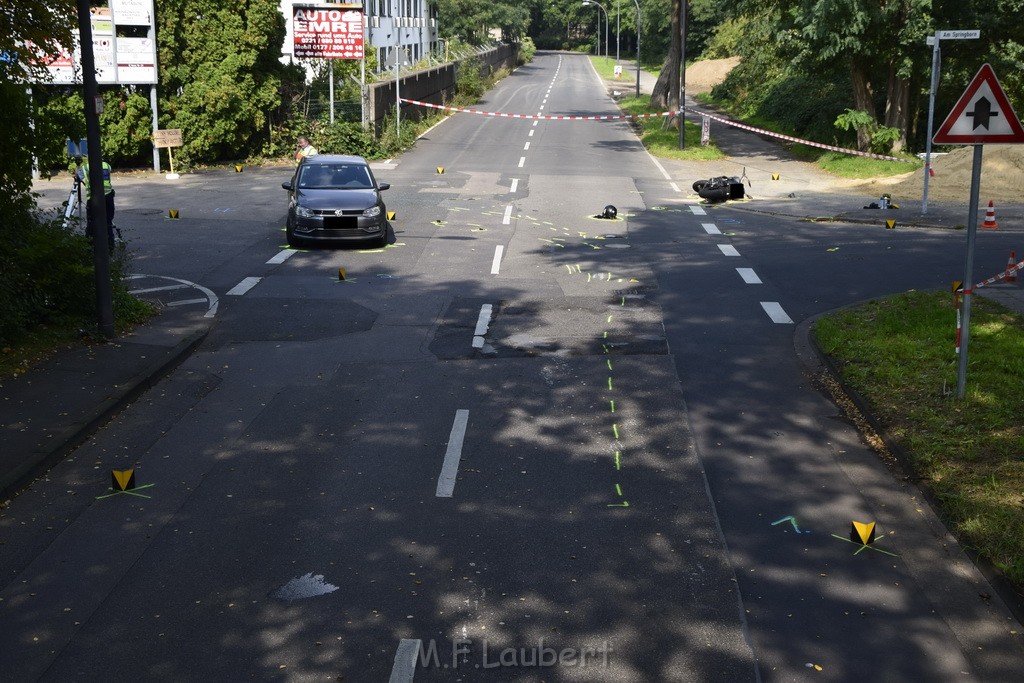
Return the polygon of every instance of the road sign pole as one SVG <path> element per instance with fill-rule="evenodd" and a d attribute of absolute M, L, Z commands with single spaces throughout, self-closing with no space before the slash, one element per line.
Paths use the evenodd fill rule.
<path fill-rule="evenodd" d="M 976 39 L 980 38 L 980 30 L 976 29 L 966 30 L 936 30 L 935 35 L 927 37 L 927 43 L 933 47 L 929 99 L 928 119 L 922 205 L 922 214 L 927 214 L 929 185 L 931 174 L 931 153 L 932 145 L 935 99 L 939 83 L 941 52 L 941 40 L 955 40 Z"/>
<path fill-rule="evenodd" d="M 940 46 L 941 40 L 937 34 L 932 39 L 933 45 L 930 87 L 927 131 L 922 208 L 922 214 L 927 214 L 929 189 L 929 182 L 931 174 L 931 156 L 935 101 L 939 74 Z"/>
<path fill-rule="evenodd" d="M 973 262 L 976 238 L 978 205 L 980 192 L 980 181 L 982 166 L 983 145 L 974 145 L 972 176 L 968 211 L 967 230 L 968 241 L 965 268 L 962 313 L 962 322 L 961 341 L 958 370 L 957 397 L 961 399 L 965 396 L 966 375 L 968 362 L 968 347 L 970 335 L 970 323 L 971 303 L 973 291 Z"/>

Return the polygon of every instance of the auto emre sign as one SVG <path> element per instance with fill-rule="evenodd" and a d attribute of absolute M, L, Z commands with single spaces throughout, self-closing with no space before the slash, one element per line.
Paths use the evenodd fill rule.
<path fill-rule="evenodd" d="M 363 59 L 364 33 L 364 18 L 361 5 L 305 6 L 295 5 L 293 9 L 293 36 L 294 54 L 296 58 Z"/>

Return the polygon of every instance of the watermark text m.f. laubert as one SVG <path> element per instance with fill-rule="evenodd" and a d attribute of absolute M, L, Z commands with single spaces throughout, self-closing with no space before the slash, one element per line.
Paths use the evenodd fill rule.
<path fill-rule="evenodd" d="M 535 643 L 523 647 L 497 646 L 485 639 L 477 642 L 467 638 L 458 638 L 450 642 L 450 657 L 444 642 L 440 643 L 435 639 L 421 641 L 419 653 L 419 668 L 467 668 L 546 668 L 558 666 L 569 667 L 609 667 L 609 654 L 614 650 L 607 640 L 597 645 L 557 648 L 547 645 L 543 637 Z"/>

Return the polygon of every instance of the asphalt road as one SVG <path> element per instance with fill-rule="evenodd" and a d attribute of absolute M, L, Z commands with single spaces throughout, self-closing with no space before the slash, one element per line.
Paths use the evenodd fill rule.
<path fill-rule="evenodd" d="M 680 681 L 807 680 L 1012 680 L 1022 663 L 1012 621 L 911 487 L 891 475 L 814 383 L 794 346 L 798 325 L 836 306 L 905 289 L 943 287 L 962 264 L 961 235 L 943 230 L 885 231 L 863 225 L 803 223 L 722 208 L 695 214 L 680 167 L 653 162 L 623 122 L 563 122 L 460 115 L 429 132 L 408 154 L 375 169 L 396 219 L 387 249 L 282 252 L 286 168 L 196 173 L 178 180 L 126 179 L 119 184 L 118 221 L 133 247 L 140 284 L 182 318 L 210 316 L 217 322 L 199 352 L 14 503 L 7 513 L 0 564 L 0 669 L 12 680 Z M 499 84 L 478 109 L 529 114 L 617 113 L 584 57 L 543 55 Z M 102 498 L 111 470 L 135 465 L 142 495 Z M 844 540 L 853 520 L 878 523 L 878 541 L 865 550 Z M 1004 259 L 1012 236 L 990 235 L 979 243 L 979 261 Z M 593 218 L 609 203 L 620 211 L 615 222 Z"/>

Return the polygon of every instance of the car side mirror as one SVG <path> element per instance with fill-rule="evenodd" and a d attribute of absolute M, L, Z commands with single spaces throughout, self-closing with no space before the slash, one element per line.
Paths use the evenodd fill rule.
<path fill-rule="evenodd" d="M 382 191 L 388 189 L 392 186 L 388 183 L 379 183 L 378 186 L 378 190 Z"/>
<path fill-rule="evenodd" d="M 288 182 L 283 182 L 281 185 L 282 189 L 289 190 L 287 191 L 291 191 L 293 190 L 293 186 L 291 182 L 287 181 Z"/>

